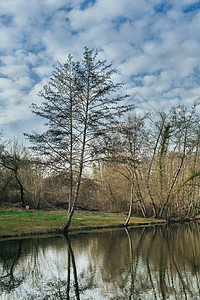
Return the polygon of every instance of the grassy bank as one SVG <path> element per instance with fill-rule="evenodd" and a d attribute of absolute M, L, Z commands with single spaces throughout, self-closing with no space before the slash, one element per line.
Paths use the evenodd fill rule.
<path fill-rule="evenodd" d="M 35 234 L 52 233 L 59 232 L 59 229 L 66 219 L 67 211 L 63 210 L 55 211 L 39 211 L 16 209 L 0 209 L 0 237 L 19 236 Z M 126 217 L 125 215 L 119 214 L 95 213 L 91 212 L 80 211 L 76 212 L 73 218 L 70 230 L 71 233 L 81 231 L 100 228 L 104 228 L 121 227 L 125 223 Z M 160 224 L 166 221 L 161 220 L 156 220 L 152 218 L 147 219 L 141 218 L 132 217 L 129 224 L 133 226 L 138 225 L 145 225 Z"/>

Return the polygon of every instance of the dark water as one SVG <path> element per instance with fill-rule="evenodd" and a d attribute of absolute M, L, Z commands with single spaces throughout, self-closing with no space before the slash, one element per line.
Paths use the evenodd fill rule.
<path fill-rule="evenodd" d="M 0 299 L 98 299 L 200 299 L 200 224 L 191 223 L 189 224 L 135 229 L 110 231 L 106 232 L 84 234 L 73 236 L 68 240 L 62 237 L 38 238 L 4 241 L 0 241 Z"/>

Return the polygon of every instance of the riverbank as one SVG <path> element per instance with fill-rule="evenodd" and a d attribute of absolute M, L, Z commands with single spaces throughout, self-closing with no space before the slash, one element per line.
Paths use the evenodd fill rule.
<path fill-rule="evenodd" d="M 67 212 L 66 210 L 44 211 L 31 210 L 17 209 L 0 209 L 0 238 L 11 237 L 24 236 L 40 234 L 60 233 L 60 228 L 65 221 L 66 220 Z M 70 229 L 69 234 L 91 230 L 109 228 L 117 228 L 122 227 L 126 220 L 127 216 L 122 214 L 107 213 L 101 212 L 81 211 L 77 211 L 74 215 L 72 221 Z M 152 218 L 147 218 L 131 217 L 129 224 L 129 226 L 143 226 L 158 225 L 168 223 L 164 220 L 159 220 Z"/>

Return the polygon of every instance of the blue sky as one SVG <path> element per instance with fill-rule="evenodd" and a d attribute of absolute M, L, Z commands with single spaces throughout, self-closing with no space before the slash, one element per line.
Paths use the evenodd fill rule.
<path fill-rule="evenodd" d="M 100 49 L 100 58 L 105 59 L 109 62 L 113 62 L 113 66 L 119 71 L 114 80 L 125 82 L 124 92 L 130 94 L 131 98 L 139 109 L 143 109 L 148 106 L 163 109 L 167 109 L 171 106 L 181 103 L 188 105 L 192 104 L 194 99 L 200 96 L 200 1 L 186 0 L 96 0 L 90 1 L 74 0 L 0 0 L 0 129 L 4 129 L 7 136 L 23 139 L 23 132 L 39 131 L 42 123 L 32 115 L 29 107 L 32 102 L 37 103 L 41 100 L 37 95 L 47 81 L 58 62 L 64 63 L 67 56 L 70 52 L 76 59 L 80 59 L 84 47 Z"/>

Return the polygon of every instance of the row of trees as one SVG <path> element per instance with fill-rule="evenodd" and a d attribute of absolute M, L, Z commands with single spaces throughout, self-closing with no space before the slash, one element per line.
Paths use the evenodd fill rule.
<path fill-rule="evenodd" d="M 116 71 L 104 61 L 97 60 L 97 52 L 85 48 L 82 62 L 75 62 L 70 55 L 65 65 L 61 66 L 52 74 L 49 82 L 39 94 L 44 100 L 40 105 L 32 104 L 33 113 L 45 119 L 46 131 L 41 134 L 35 133 L 25 135 L 32 143 L 32 159 L 26 149 L 15 142 L 11 146 L 1 143 L 0 155 L 1 177 L 0 186 L 4 200 L 9 198 L 6 193 L 17 189 L 23 207 L 28 203 L 37 208 L 46 205 L 54 205 L 59 202 L 65 202 L 68 206 L 68 218 L 62 229 L 65 234 L 68 230 L 76 205 L 86 208 L 128 212 L 126 226 L 133 211 L 139 213 L 145 217 L 153 216 L 157 218 L 170 218 L 180 216 L 193 216 L 199 213 L 200 204 L 199 193 L 199 144 L 200 140 L 199 113 L 199 103 L 198 99 L 190 108 L 180 105 L 171 108 L 168 112 L 151 112 L 141 115 L 136 114 L 133 105 L 125 105 L 124 101 L 128 96 L 120 96 L 120 90 L 123 84 L 113 82 L 112 77 Z"/>
<path fill-rule="evenodd" d="M 114 170 L 116 178 L 124 179 L 129 182 L 130 196 L 130 213 L 134 203 L 136 203 L 144 217 L 152 215 L 157 218 L 170 218 L 178 216 L 193 216 L 199 213 L 200 196 L 199 191 L 199 175 L 200 175 L 199 162 L 200 122 L 198 110 L 199 102 L 195 101 L 194 105 L 190 108 L 180 105 L 171 108 L 168 113 L 160 112 L 156 114 L 152 113 L 144 116 L 138 116 L 134 114 L 128 118 L 128 120 L 121 125 L 119 132 L 114 141 L 116 152 L 111 155 L 116 157 L 115 167 L 112 161 L 110 167 Z"/>
<path fill-rule="evenodd" d="M 168 114 L 161 113 L 138 116 L 134 113 L 118 126 L 118 133 L 114 133 L 100 146 L 108 149 L 103 158 L 96 155 L 96 160 L 89 164 L 83 175 L 81 188 L 77 205 L 81 208 L 90 209 L 106 210 L 116 212 L 129 212 L 139 213 L 145 217 L 154 216 L 158 218 L 170 218 L 178 216 L 193 216 L 199 213 L 200 204 L 199 191 L 199 144 L 200 140 L 199 115 L 197 111 L 198 103 L 196 102 L 190 109 L 183 106 L 173 107 Z M 17 142 L 5 144 L 1 142 L 0 166 L 1 177 L 0 184 L 1 192 L 0 196 L 1 202 L 20 202 L 23 207 L 29 205 L 34 208 L 52 207 L 56 206 L 67 207 L 70 195 L 71 185 L 69 173 L 65 172 L 61 169 L 49 171 L 49 165 L 40 164 L 38 160 L 33 159 L 28 150 Z M 90 156 L 95 156 L 93 151 Z M 76 184 L 74 180 L 72 187 Z"/>

